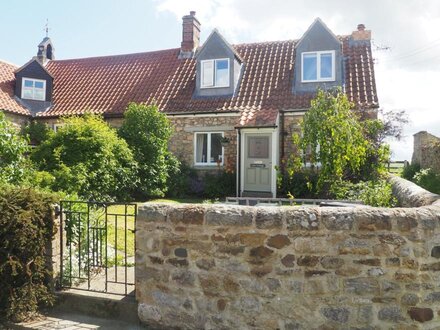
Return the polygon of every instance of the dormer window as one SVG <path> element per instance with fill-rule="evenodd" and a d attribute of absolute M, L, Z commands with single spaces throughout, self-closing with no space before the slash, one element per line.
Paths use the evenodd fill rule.
<path fill-rule="evenodd" d="M 229 87 L 230 83 L 230 71 L 229 58 L 224 59 L 204 60 L 201 61 L 201 88 L 208 88 Z"/>
<path fill-rule="evenodd" d="M 335 51 L 334 50 L 330 51 L 326 51 L 304 52 L 301 54 L 302 64 L 301 69 L 302 67 L 302 82 L 310 82 L 335 81 Z"/>
<path fill-rule="evenodd" d="M 22 89 L 21 98 L 24 99 L 43 101 L 45 101 L 46 97 L 46 81 L 44 80 L 35 79 L 27 78 L 23 78 L 22 81 Z"/>

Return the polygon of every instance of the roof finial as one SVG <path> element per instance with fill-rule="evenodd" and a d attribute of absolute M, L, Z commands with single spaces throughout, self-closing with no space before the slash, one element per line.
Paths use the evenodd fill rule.
<path fill-rule="evenodd" d="M 46 19 L 46 22 L 44 30 L 46 33 L 46 38 L 48 37 L 49 31 L 50 30 L 51 30 L 49 27 L 49 21 L 50 20 Z"/>

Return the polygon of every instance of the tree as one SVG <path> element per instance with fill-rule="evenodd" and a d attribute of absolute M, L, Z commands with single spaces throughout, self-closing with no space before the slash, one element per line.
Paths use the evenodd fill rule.
<path fill-rule="evenodd" d="M 168 150 L 168 146 L 169 140 L 172 134 L 172 128 L 170 123 L 165 114 L 161 113 L 155 105 L 147 105 L 130 103 L 124 115 L 124 121 L 119 131 L 120 136 L 125 139 L 132 150 L 135 158 L 139 165 L 138 173 L 139 177 L 139 184 L 136 190 L 135 194 L 137 198 L 143 198 L 157 196 L 163 196 L 167 189 L 167 184 L 169 177 L 178 171 L 178 161 Z"/>
<path fill-rule="evenodd" d="M 368 142 L 366 154 L 366 159 L 359 169 L 355 172 L 351 172 L 352 179 L 363 180 L 377 180 L 386 170 L 386 163 L 389 161 L 391 152 L 387 143 L 386 140 L 390 138 L 400 140 L 403 136 L 403 127 L 409 122 L 406 114 L 404 110 L 396 111 L 387 111 L 379 110 L 379 112 L 381 119 L 370 119 L 361 117 L 360 120 L 363 130 L 363 134 Z"/>
<path fill-rule="evenodd" d="M 87 114 L 82 117 L 70 117 L 65 119 L 65 125 L 54 134 L 52 134 L 35 149 L 32 158 L 40 170 L 50 172 L 55 178 L 52 189 L 78 195 L 82 198 L 97 200 L 127 199 L 130 192 L 136 184 L 136 170 L 137 166 L 132 153 L 125 141 L 118 137 L 116 130 L 108 126 L 101 117 L 95 115 Z"/>
<path fill-rule="evenodd" d="M 7 120 L 4 114 L 0 111 L 0 183 L 6 183 L 17 184 L 22 182 L 26 176 L 27 172 L 30 168 L 30 165 L 26 155 L 29 151 L 28 143 L 25 138 L 20 135 L 18 130 Z"/>
<path fill-rule="evenodd" d="M 300 150 L 306 159 L 316 166 L 320 164 L 318 183 L 318 190 L 321 190 L 324 186 L 329 185 L 342 180 L 347 170 L 357 171 L 365 161 L 368 142 L 363 135 L 363 129 L 355 113 L 351 110 L 353 106 L 342 91 L 339 89 L 335 91 L 328 91 L 318 90 L 316 98 L 312 100 L 310 110 L 306 112 L 301 127 L 303 135 L 294 137 L 294 141 L 299 145 Z M 290 163 L 290 168 L 291 174 L 299 169 L 301 165 L 299 154 L 294 154 Z"/>

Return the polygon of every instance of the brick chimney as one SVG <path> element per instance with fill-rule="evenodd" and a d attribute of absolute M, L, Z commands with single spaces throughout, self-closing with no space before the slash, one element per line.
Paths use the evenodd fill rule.
<path fill-rule="evenodd" d="M 199 47 L 200 41 L 200 28 L 201 24 L 200 23 L 195 16 L 196 12 L 194 11 L 190 11 L 190 14 L 183 16 L 182 21 L 182 36 L 181 49 L 180 53 L 179 58 L 190 58 L 194 56 L 195 50 Z"/>
<path fill-rule="evenodd" d="M 357 29 L 357 30 L 352 32 L 352 39 L 355 40 L 359 41 L 364 40 L 371 40 L 371 30 L 365 30 L 365 25 L 363 24 L 358 24 Z"/>

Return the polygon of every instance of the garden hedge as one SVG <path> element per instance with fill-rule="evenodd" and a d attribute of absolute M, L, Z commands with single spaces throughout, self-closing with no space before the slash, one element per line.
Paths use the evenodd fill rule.
<path fill-rule="evenodd" d="M 1 187 L 0 196 L 0 316 L 13 321 L 21 321 L 37 311 L 38 307 L 43 304 L 51 304 L 54 298 L 49 286 L 51 273 L 46 264 L 45 254 L 47 245 L 55 235 L 54 220 L 52 214 L 52 206 L 56 201 L 56 196 L 27 188 L 9 187 Z"/>

